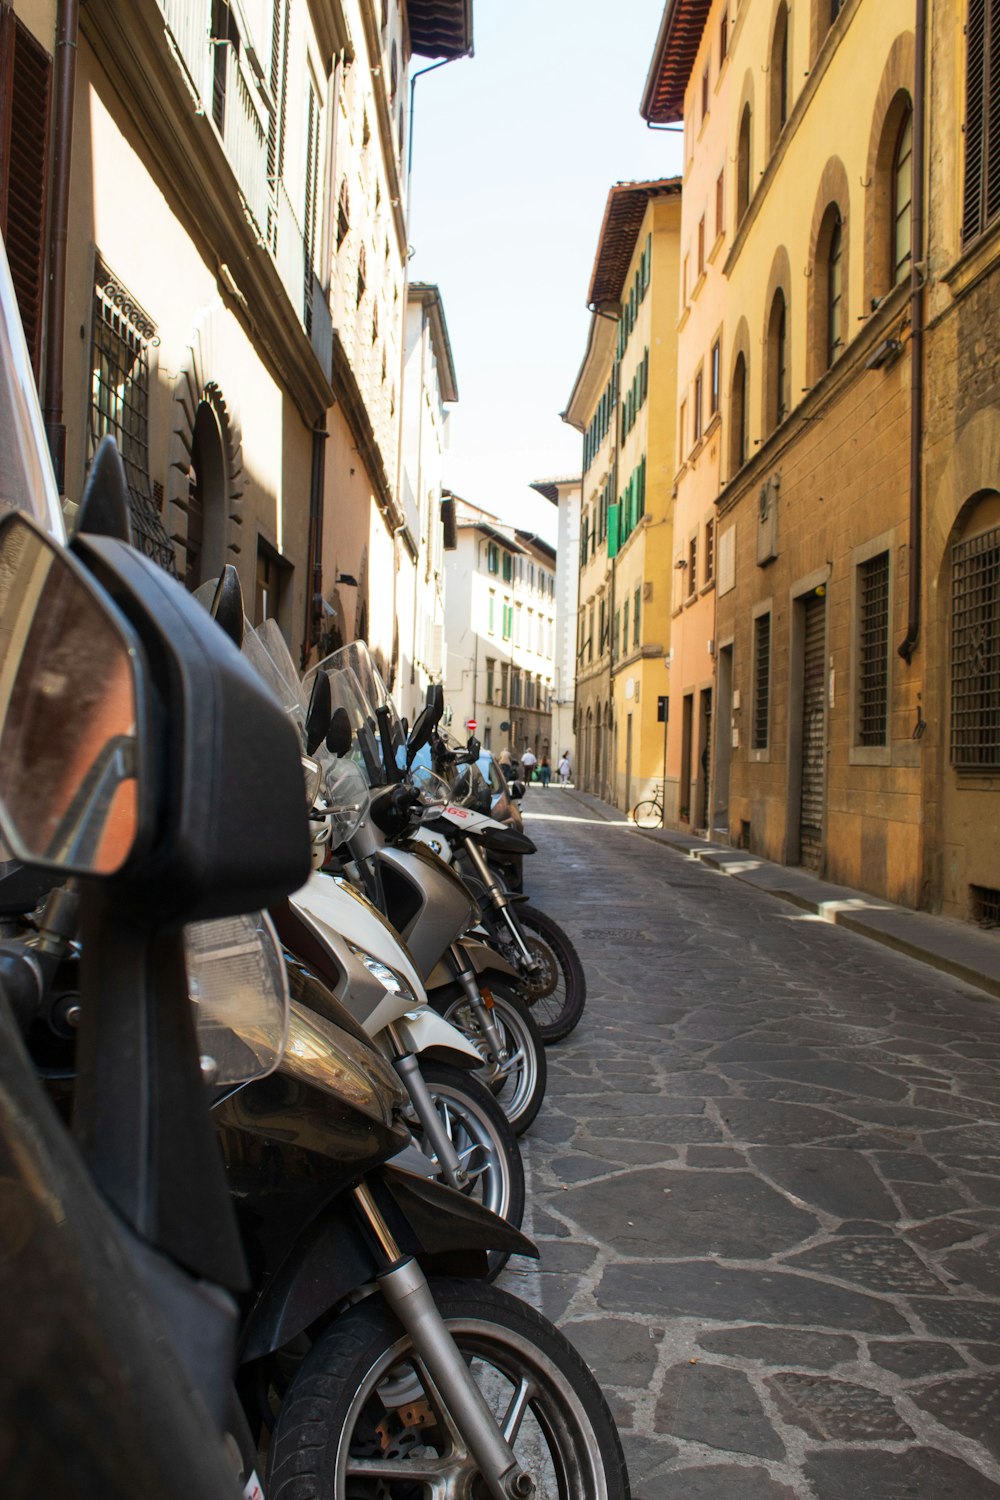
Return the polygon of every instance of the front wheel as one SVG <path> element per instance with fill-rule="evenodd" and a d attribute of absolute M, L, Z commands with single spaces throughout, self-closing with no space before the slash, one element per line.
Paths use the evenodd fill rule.
<path fill-rule="evenodd" d="M 421 1060 L 420 1069 L 437 1110 L 470 1181 L 464 1191 L 519 1230 L 521 1226 L 525 1202 L 524 1167 L 517 1138 L 502 1109 L 489 1090 L 476 1077 L 452 1065 Z M 495 1279 L 509 1258 L 510 1251 L 492 1250 L 488 1252 L 489 1280 Z M 411 1108 L 407 1121 L 416 1142 L 430 1155 L 432 1148 L 425 1142 L 419 1120 Z"/>
<path fill-rule="evenodd" d="M 563 929 L 542 911 L 528 904 L 517 907 L 517 919 L 529 948 L 539 967 L 535 973 L 523 976 L 517 987 L 518 996 L 529 1006 L 531 1015 L 546 1045 L 562 1040 L 574 1030 L 582 1017 L 586 1001 L 586 980 L 582 965 L 574 945 Z"/>
<path fill-rule="evenodd" d="M 339 1317 L 314 1344 L 290 1387 L 273 1434 L 267 1492 L 271 1500 L 300 1500 L 311 1495 L 337 1500 L 455 1500 L 488 1495 L 487 1488 L 454 1415 L 445 1408 L 426 1372 L 420 1353 L 382 1299 L 371 1296 Z M 629 1479 L 618 1433 L 595 1377 L 563 1335 L 530 1307 L 496 1288 L 437 1278 L 430 1283 L 438 1307 L 519 1462 L 534 1480 L 536 1500 L 630 1500 Z"/>
<path fill-rule="evenodd" d="M 524 1004 L 514 993 L 494 983 L 489 990 L 493 1017 L 498 1029 L 504 1055 L 498 1059 L 494 1054 L 489 1038 L 480 1025 L 471 1003 L 464 996 L 448 1005 L 442 1014 L 467 1036 L 484 1058 L 484 1066 L 478 1075 L 497 1101 L 517 1135 L 523 1134 L 535 1118 L 543 1100 L 547 1082 L 547 1067 L 544 1045 L 537 1026 Z M 484 994 L 484 1004 L 490 1004 Z"/>
<path fill-rule="evenodd" d="M 659 802 L 654 799 L 646 799 L 636 804 L 632 811 L 632 819 L 635 825 L 642 828 L 652 828 L 662 826 L 662 808 Z"/>

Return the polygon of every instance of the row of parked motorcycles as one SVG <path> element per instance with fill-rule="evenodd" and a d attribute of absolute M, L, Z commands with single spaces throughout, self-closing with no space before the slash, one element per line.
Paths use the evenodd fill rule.
<path fill-rule="evenodd" d="M 493 1284 L 510 1257 L 538 1254 L 521 1229 L 526 1189 L 518 1139 L 543 1104 L 547 1047 L 577 1025 L 585 1004 L 583 971 L 565 933 L 507 886 L 501 871 L 534 849 L 522 832 L 493 820 L 475 746 L 451 747 L 440 735 L 440 689 L 411 726 L 402 722 L 364 644 L 355 642 L 300 676 L 275 625 L 249 626 L 233 568 L 192 596 L 131 546 L 126 472 L 110 438 L 99 446 L 72 536 L 67 537 L 5 260 L 0 254 L 0 1045 L 0 1461 L 4 1496 L 413 1500 L 629 1500 L 620 1436 L 594 1376 L 566 1338 L 533 1308 Z"/>

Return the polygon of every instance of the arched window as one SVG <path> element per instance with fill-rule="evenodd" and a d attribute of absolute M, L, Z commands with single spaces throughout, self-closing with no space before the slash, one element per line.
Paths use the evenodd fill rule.
<path fill-rule="evenodd" d="M 737 225 L 741 221 L 748 208 L 751 194 L 751 109 L 748 103 L 744 109 L 740 124 L 737 151 L 737 198 L 736 213 Z"/>
<path fill-rule="evenodd" d="M 734 366 L 731 386 L 730 407 L 730 475 L 734 475 L 745 464 L 748 454 L 748 405 L 748 382 L 745 356 L 742 351 L 737 356 Z"/>
<path fill-rule="evenodd" d="M 788 8 L 783 2 L 777 12 L 772 39 L 769 68 L 769 148 L 773 151 L 781 134 L 788 117 L 789 105 Z"/>
<path fill-rule="evenodd" d="M 897 134 L 892 166 L 891 247 L 890 282 L 894 287 L 909 277 L 911 265 L 912 157 L 912 109 L 908 109 Z"/>
<path fill-rule="evenodd" d="M 842 221 L 838 212 L 831 228 L 827 258 L 826 337 L 827 368 L 831 367 L 843 349 L 844 343 L 842 332 L 843 292 L 843 267 L 842 263 L 843 241 L 843 230 Z"/>
<path fill-rule="evenodd" d="M 780 287 L 774 295 L 769 316 L 767 338 L 766 405 L 765 412 L 767 433 L 771 432 L 784 420 L 788 410 L 788 367 L 787 311 L 784 293 Z"/>

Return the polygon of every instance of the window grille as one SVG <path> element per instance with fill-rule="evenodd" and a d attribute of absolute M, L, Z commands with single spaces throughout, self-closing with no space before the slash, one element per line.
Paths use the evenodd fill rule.
<path fill-rule="evenodd" d="M 1000 767 L 1000 526 L 953 545 L 952 553 L 951 726 L 951 762 L 958 770 L 970 771 L 992 770 Z"/>
<path fill-rule="evenodd" d="M 705 574 L 706 582 L 713 580 L 715 576 L 715 522 L 713 518 L 706 523 L 705 534 Z"/>
<path fill-rule="evenodd" d="M 1000 927 L 1000 889 L 986 887 L 973 884 L 969 886 L 971 919 L 985 927 Z"/>
<path fill-rule="evenodd" d="M 170 573 L 175 573 L 175 559 L 154 500 L 149 475 L 149 349 L 159 343 L 154 322 L 104 264 L 98 260 L 95 281 L 91 359 L 91 396 L 88 457 L 92 460 L 102 437 L 110 434 L 116 441 L 124 463 L 129 490 L 131 518 L 136 545 Z"/>
<path fill-rule="evenodd" d="M 766 749 L 768 744 L 770 672 L 770 639 L 771 617 L 769 612 L 756 616 L 754 647 L 754 689 L 752 731 L 752 749 Z"/>
<path fill-rule="evenodd" d="M 887 743 L 889 670 L 889 554 L 886 550 L 865 562 L 858 567 L 858 702 L 857 743 L 862 746 L 883 746 Z"/>

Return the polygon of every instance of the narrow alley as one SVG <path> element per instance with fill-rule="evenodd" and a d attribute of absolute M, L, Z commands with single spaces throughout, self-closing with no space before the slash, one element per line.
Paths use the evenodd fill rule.
<path fill-rule="evenodd" d="M 510 1283 L 563 1325 L 599 1375 L 623 1433 L 636 1500 L 894 1500 L 1000 1496 L 1000 1007 L 984 993 L 680 856 L 573 792 L 530 790 L 525 825 L 540 848 L 524 878 L 531 900 L 565 926 L 578 947 L 588 976 L 588 1008 L 576 1033 L 549 1052 L 549 1088 L 544 1109 L 525 1140 L 541 1272 L 514 1271 Z"/>

